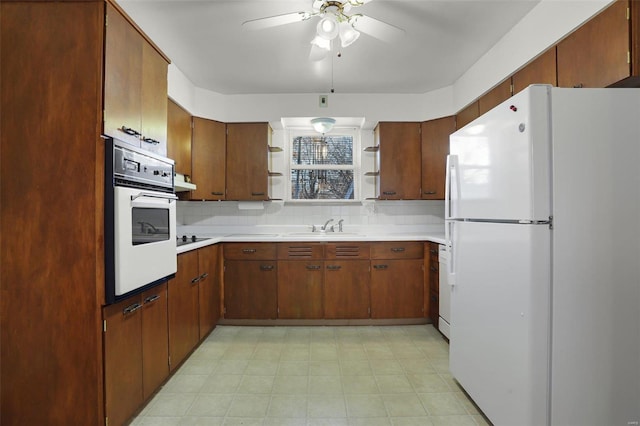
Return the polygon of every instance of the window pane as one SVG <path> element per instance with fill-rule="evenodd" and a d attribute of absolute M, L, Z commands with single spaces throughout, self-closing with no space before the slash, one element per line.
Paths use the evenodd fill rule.
<path fill-rule="evenodd" d="M 292 145 L 292 164 L 299 165 L 349 165 L 353 164 L 353 136 L 298 136 L 293 138 Z"/>
<path fill-rule="evenodd" d="M 354 199 L 354 193 L 353 170 L 321 170 L 299 169 L 291 171 L 291 186 L 292 190 L 291 199 Z"/>

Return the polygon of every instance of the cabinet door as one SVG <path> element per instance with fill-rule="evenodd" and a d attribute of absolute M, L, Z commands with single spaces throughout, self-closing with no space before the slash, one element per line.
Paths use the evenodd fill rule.
<path fill-rule="evenodd" d="M 423 282 L 423 259 L 404 259 L 400 260 L 371 260 L 371 318 L 420 318 L 423 314 L 424 289 Z"/>
<path fill-rule="evenodd" d="M 324 262 L 319 260 L 309 261 L 292 260 L 290 261 L 278 261 L 278 318 L 293 319 L 322 319 L 324 313 L 322 300 L 323 292 L 323 270 Z"/>
<path fill-rule="evenodd" d="M 173 101 L 168 98 L 167 125 L 167 156 L 175 160 L 175 172 L 190 176 L 192 175 L 191 158 L 192 119 L 190 114 Z"/>
<path fill-rule="evenodd" d="M 169 280 L 168 287 L 169 337 L 169 349 L 172 371 L 176 368 L 199 341 L 199 300 L 198 283 L 199 279 L 198 268 L 198 252 L 196 250 L 177 255 L 177 272 L 175 278 Z"/>
<path fill-rule="evenodd" d="M 199 285 L 199 328 L 200 332 L 199 337 L 201 341 L 215 326 L 220 317 L 220 272 L 219 268 L 220 262 L 220 245 L 212 245 L 198 249 L 199 271 L 200 276 Z"/>
<path fill-rule="evenodd" d="M 145 291 L 142 295 L 142 346 L 143 360 L 142 364 L 143 378 L 143 397 L 146 401 L 169 375 L 168 331 L 167 302 L 167 285 L 166 283 Z"/>
<path fill-rule="evenodd" d="M 439 309 L 439 266 L 438 243 L 429 243 L 429 269 L 428 273 L 429 289 L 429 315 L 432 322 L 436 328 L 438 327 Z"/>
<path fill-rule="evenodd" d="M 554 46 L 542 54 L 517 72 L 512 77 L 513 91 L 514 95 L 532 84 L 550 84 L 557 87 L 556 54 L 556 47 Z"/>
<path fill-rule="evenodd" d="M 226 147 L 226 124 L 217 121 L 194 117 L 193 122 L 192 167 L 192 180 L 198 188 L 191 192 L 191 200 L 225 200 L 225 169 Z"/>
<path fill-rule="evenodd" d="M 109 418 L 110 423 L 118 425 L 124 424 L 135 412 L 143 401 L 143 387 L 141 329 L 141 306 L 142 306 L 139 295 L 103 308 L 103 318 L 106 322 L 106 330 L 104 334 L 105 401 L 106 407 L 105 416 Z"/>
<path fill-rule="evenodd" d="M 247 261 L 240 261 L 231 260 L 225 261 L 224 280 L 224 290 L 225 318 L 240 319 L 275 319 L 277 315 L 277 271 L 276 262 L 267 260 Z"/>
<path fill-rule="evenodd" d="M 571 34 L 557 45 L 558 87 L 606 87 L 630 76 L 631 68 L 628 58 L 630 50 L 630 22 L 627 18 L 628 1 L 619 0 L 597 15 Z"/>
<path fill-rule="evenodd" d="M 421 139 L 422 141 L 422 199 L 429 200 L 443 200 L 444 198 L 446 167 L 446 158 L 449 152 L 449 135 L 455 131 L 455 117 L 452 116 L 428 121 L 422 123 Z"/>
<path fill-rule="evenodd" d="M 501 83 L 479 98 L 478 103 L 478 109 L 479 115 L 482 115 L 501 103 L 507 99 L 512 95 L 511 90 L 511 79 L 507 79 Z"/>
<path fill-rule="evenodd" d="M 227 130 L 226 200 L 268 200 L 268 157 L 267 153 L 269 136 L 269 123 L 228 123 Z"/>
<path fill-rule="evenodd" d="M 140 146 L 141 123 L 140 119 L 141 103 L 142 58 L 143 40 L 141 36 L 129 22 L 110 3 L 106 3 L 107 21 L 105 40 L 104 106 L 104 134 L 108 135 L 136 146 Z"/>
<path fill-rule="evenodd" d="M 460 129 L 474 120 L 479 117 L 479 102 L 476 100 L 465 108 L 456 114 L 456 129 Z"/>
<path fill-rule="evenodd" d="M 168 63 L 148 41 L 142 39 L 141 104 L 141 146 L 145 149 L 163 156 L 167 156 L 167 71 Z"/>
<path fill-rule="evenodd" d="M 421 153 L 420 123 L 404 122 L 380 122 L 376 129 L 376 136 L 379 147 L 379 183 L 378 198 L 383 199 L 420 199 Z"/>
<path fill-rule="evenodd" d="M 327 260 L 325 264 L 324 285 L 324 317 L 328 319 L 358 319 L 369 318 L 370 298 L 369 283 L 370 277 L 368 260 Z"/>

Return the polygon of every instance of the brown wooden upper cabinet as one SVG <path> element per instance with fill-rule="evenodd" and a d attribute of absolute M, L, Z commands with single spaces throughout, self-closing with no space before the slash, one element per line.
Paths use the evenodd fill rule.
<path fill-rule="evenodd" d="M 479 115 L 482 115 L 512 96 L 511 79 L 510 77 L 502 82 L 478 99 L 478 111 Z"/>
<path fill-rule="evenodd" d="M 225 123 L 193 116 L 192 159 L 192 181 L 196 186 L 196 190 L 190 192 L 190 200 L 209 200 L 216 201 L 225 199 L 225 175 L 226 153 L 226 127 Z"/>
<path fill-rule="evenodd" d="M 192 154 L 192 118 L 190 114 L 176 103 L 168 98 L 167 125 L 167 156 L 175 161 L 175 171 L 180 174 L 192 176 L 192 166 L 191 162 Z"/>
<path fill-rule="evenodd" d="M 270 145 L 271 129 L 267 122 L 259 123 L 227 123 L 226 188 L 226 200 L 269 200 L 268 185 L 268 146 Z"/>
<path fill-rule="evenodd" d="M 417 122 L 379 122 L 375 129 L 375 143 L 379 148 L 377 157 L 379 177 L 376 181 L 377 185 L 377 195 L 379 199 L 389 200 L 408 199 L 420 199 L 421 161 L 421 124 Z"/>
<path fill-rule="evenodd" d="M 476 100 L 462 110 L 457 113 L 456 118 L 456 129 L 460 129 L 475 119 L 479 117 L 479 102 L 480 101 Z"/>
<path fill-rule="evenodd" d="M 532 84 L 549 84 L 557 87 L 556 56 L 556 47 L 553 46 L 514 74 L 512 77 L 513 94 L 516 94 Z"/>
<path fill-rule="evenodd" d="M 170 61 L 138 31 L 136 27 L 111 3 L 106 3 L 107 22 L 105 40 L 104 109 L 103 133 L 138 147 L 163 155 L 167 154 L 167 66 Z"/>
<path fill-rule="evenodd" d="M 637 84 L 639 79 L 638 38 L 638 18 L 640 14 L 640 3 L 635 1 L 618 0 L 602 12 L 594 17 L 563 40 L 557 46 L 557 61 L 558 87 L 606 87 L 614 84 L 623 86 Z"/>
<path fill-rule="evenodd" d="M 421 125 L 422 155 L 422 182 L 421 189 L 422 193 L 421 198 L 425 200 L 443 200 L 445 195 L 444 191 L 445 189 L 446 157 L 449 152 L 449 135 L 455 131 L 455 116 L 451 116 L 423 122 Z"/>

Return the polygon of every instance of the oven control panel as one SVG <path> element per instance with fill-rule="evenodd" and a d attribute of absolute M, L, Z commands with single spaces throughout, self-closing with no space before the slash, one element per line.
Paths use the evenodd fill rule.
<path fill-rule="evenodd" d="M 114 178 L 121 183 L 136 184 L 143 186 L 149 186 L 162 188 L 173 191 L 174 162 L 172 160 L 156 156 L 153 156 L 121 146 L 116 145 L 113 152 L 114 156 L 114 162 L 113 166 Z"/>

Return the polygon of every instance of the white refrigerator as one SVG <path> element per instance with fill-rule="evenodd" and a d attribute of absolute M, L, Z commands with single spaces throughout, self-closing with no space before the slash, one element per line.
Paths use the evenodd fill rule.
<path fill-rule="evenodd" d="M 450 372 L 494 425 L 625 426 L 640 424 L 640 89 L 566 89 L 534 84 L 451 135 L 447 171 L 446 230 L 449 255 L 448 277 L 451 289 Z"/>

